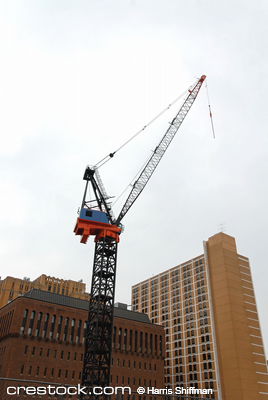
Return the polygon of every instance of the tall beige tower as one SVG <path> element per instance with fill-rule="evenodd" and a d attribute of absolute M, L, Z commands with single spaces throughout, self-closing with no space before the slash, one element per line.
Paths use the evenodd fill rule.
<path fill-rule="evenodd" d="M 136 285 L 132 289 L 132 303 L 135 310 L 147 313 L 152 322 L 165 326 L 166 342 L 166 350 L 165 373 L 166 385 L 175 390 L 175 387 L 194 387 L 198 389 L 213 389 L 213 393 L 208 395 L 200 393 L 198 397 L 228 400 L 255 400 L 268 399 L 268 374 L 258 317 L 248 258 L 237 254 L 235 239 L 223 233 L 219 233 L 204 243 L 204 254 L 166 271 Z"/>

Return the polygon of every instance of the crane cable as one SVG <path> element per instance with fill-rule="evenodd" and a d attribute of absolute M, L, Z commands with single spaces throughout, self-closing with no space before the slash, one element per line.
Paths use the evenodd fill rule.
<path fill-rule="evenodd" d="M 213 135 L 214 139 L 215 137 L 215 135 L 213 122 L 211 109 L 209 97 L 208 91 L 207 78 L 206 81 L 206 85 L 205 85 L 207 93 L 208 103 L 209 111 L 211 122 L 212 129 Z"/>
<path fill-rule="evenodd" d="M 148 162 L 151 157 L 151 154 L 146 161 L 131 181 L 123 191 L 119 197 L 114 201 L 113 206 L 117 203 L 117 202 L 124 194 L 130 186 L 134 186 L 135 182 L 134 182 L 144 168 L 145 166 Z"/>
<path fill-rule="evenodd" d="M 131 141 L 137 136 L 141 133 L 150 125 L 155 121 L 162 115 L 182 97 L 187 93 L 187 91 L 191 90 L 192 86 L 196 85 L 194 84 L 189 87 L 189 89 L 185 90 L 181 95 L 172 102 L 163 110 L 155 117 L 141 129 L 129 139 L 115 151 L 112 153 L 111 153 L 98 162 L 95 166 L 96 168 L 100 168 L 102 166 L 111 159 L 114 155 Z"/>

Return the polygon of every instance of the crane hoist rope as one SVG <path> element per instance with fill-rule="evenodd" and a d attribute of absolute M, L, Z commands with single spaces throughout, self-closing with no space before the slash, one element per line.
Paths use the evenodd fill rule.
<path fill-rule="evenodd" d="M 215 137 L 214 125 L 213 122 L 212 115 L 210 103 L 208 89 L 207 80 L 206 82 L 206 86 L 205 84 L 207 95 L 208 103 L 209 113 L 211 121 L 212 130 L 214 139 Z"/>

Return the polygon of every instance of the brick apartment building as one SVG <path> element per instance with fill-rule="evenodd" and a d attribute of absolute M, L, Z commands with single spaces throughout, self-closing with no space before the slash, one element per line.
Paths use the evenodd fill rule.
<path fill-rule="evenodd" d="M 76 386 L 81 383 L 88 304 L 86 300 L 74 298 L 68 296 L 35 289 L 31 290 L 3 307 L 0 311 L 0 400 L 12 399 L 12 396 L 7 395 L 7 386 L 42 386 L 54 383 L 60 386 Z M 165 344 L 163 327 L 151 323 L 147 315 L 128 310 L 126 306 L 119 303 L 115 308 L 114 317 L 112 359 L 110 382 L 111 386 L 130 386 L 132 391 L 132 400 L 139 400 L 135 392 L 140 385 L 154 386 L 160 388 L 164 387 L 164 354 Z M 40 399 L 55 398 L 55 396 L 41 395 Z M 26 399 L 22 392 L 19 396 L 13 396 L 13 398 Z M 74 399 L 77 397 L 68 395 L 62 398 Z"/>
<path fill-rule="evenodd" d="M 249 262 L 248 258 L 237 253 L 235 239 L 223 233 L 219 233 L 203 243 L 205 253 L 137 284 L 132 287 L 132 303 L 136 311 L 147 313 L 152 322 L 165 326 L 166 346 L 165 373 L 166 385 L 173 389 L 178 385 L 214 389 L 214 393 L 206 397 L 228 400 L 260 400 L 268 399 L 268 373 Z"/>

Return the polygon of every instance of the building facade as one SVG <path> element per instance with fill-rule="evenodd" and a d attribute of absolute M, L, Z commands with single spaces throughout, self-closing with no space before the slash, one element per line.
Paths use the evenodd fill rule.
<path fill-rule="evenodd" d="M 81 383 L 84 353 L 84 346 L 88 313 L 88 301 L 45 291 L 33 289 L 23 296 L 17 298 L 0 310 L 0 399 L 4 400 L 12 398 L 7 392 L 7 386 L 12 387 L 11 393 L 19 386 L 32 387 L 54 385 L 67 388 Z M 163 387 L 164 383 L 164 363 L 165 335 L 163 327 L 151 323 L 147 315 L 128 310 L 126 306 L 119 303 L 114 310 L 114 326 L 111 373 L 110 380 L 111 386 L 130 386 L 132 394 L 130 400 L 139 400 L 135 390 L 142 384 Z M 47 393 L 39 397 L 44 399 L 59 397 Z M 21 390 L 19 395 L 13 398 L 25 399 L 24 390 Z M 65 395 L 63 398 L 74 399 L 79 397 Z"/>
<path fill-rule="evenodd" d="M 31 282 L 30 278 L 25 277 L 22 279 L 16 278 L 9 276 L 2 280 L 0 279 L 0 308 L 12 301 L 17 297 L 22 295 L 27 292 L 32 288 L 59 294 L 61 294 L 72 297 L 87 300 L 89 299 L 89 295 L 86 291 L 86 285 L 81 281 L 83 280 L 78 281 L 66 280 L 49 276 L 43 274 Z"/>
<path fill-rule="evenodd" d="M 173 389 L 178 386 L 213 389 L 214 393 L 210 395 L 204 395 L 205 398 L 217 398 L 227 400 L 253 400 L 268 399 L 268 379 L 267 368 L 248 258 L 237 254 L 235 239 L 223 233 L 219 233 L 204 243 L 204 254 L 159 274 L 132 287 L 132 299 L 133 309 L 140 312 L 147 313 L 152 322 L 160 324 L 165 328 L 166 344 L 165 379 L 167 386 Z"/>

